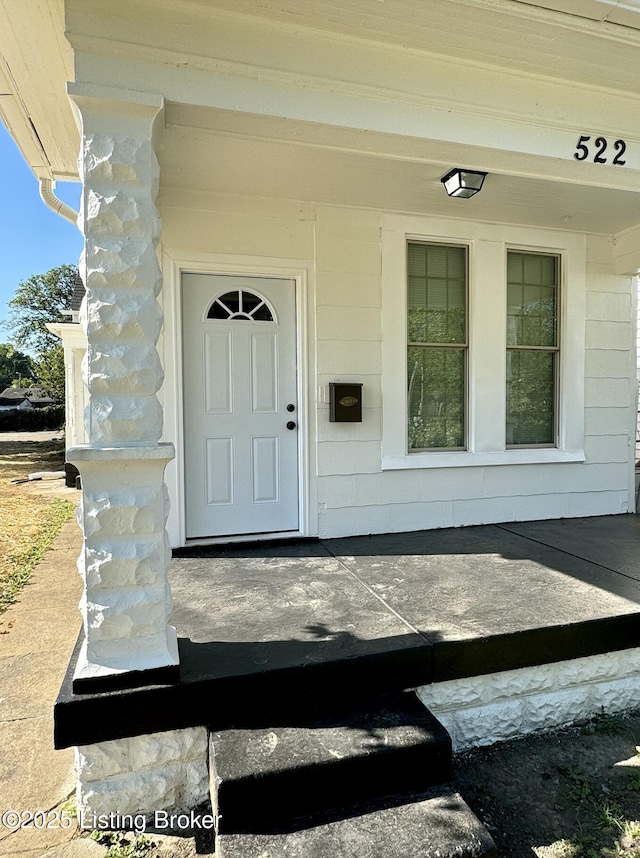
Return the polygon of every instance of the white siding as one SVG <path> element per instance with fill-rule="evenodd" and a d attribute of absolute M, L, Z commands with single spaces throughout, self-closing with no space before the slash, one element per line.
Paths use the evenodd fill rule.
<path fill-rule="evenodd" d="M 614 274 L 611 239 L 589 235 L 587 245 L 584 463 L 577 462 L 403 470 L 382 470 L 381 213 L 281 201 L 218 197 L 214 201 L 204 197 L 189 209 L 168 191 L 163 201 L 164 249 L 197 259 L 199 254 L 231 254 L 246 257 L 270 257 L 312 261 L 315 289 L 309 296 L 308 365 L 316 367 L 308 386 L 316 398 L 311 449 L 313 480 L 311 530 L 327 537 L 354 534 L 478 524 L 503 521 L 619 513 L 629 510 L 629 428 L 635 408 L 635 379 L 629 377 L 632 364 L 632 279 Z M 363 423 L 344 424 L 329 423 L 328 386 L 330 381 L 363 382 Z"/>
<path fill-rule="evenodd" d="M 625 423 L 630 409 L 635 409 L 636 384 L 629 374 L 634 344 L 633 305 L 633 277 L 615 276 L 611 262 L 611 242 L 605 237 L 591 237 L 588 247 L 585 379 L 585 447 L 588 457 L 589 470 L 595 473 L 604 468 L 603 481 L 599 487 L 572 497 L 570 515 L 598 514 L 599 503 L 616 505 L 616 486 L 610 483 L 616 473 L 622 485 L 624 472 L 629 466 L 622 463 L 625 446 L 628 457 L 632 447 Z"/>

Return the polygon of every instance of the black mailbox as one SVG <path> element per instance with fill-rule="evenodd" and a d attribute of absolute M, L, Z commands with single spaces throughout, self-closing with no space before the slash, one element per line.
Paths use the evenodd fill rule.
<path fill-rule="evenodd" d="M 332 382 L 329 384 L 330 394 L 330 422 L 362 422 L 362 383 L 338 383 Z"/>

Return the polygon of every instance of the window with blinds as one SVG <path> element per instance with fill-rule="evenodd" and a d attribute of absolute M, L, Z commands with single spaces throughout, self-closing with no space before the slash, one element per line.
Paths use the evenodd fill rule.
<path fill-rule="evenodd" d="M 407 315 L 408 451 L 443 449 L 465 449 L 467 352 L 467 246 L 408 242 L 407 252 L 408 288 Z"/>
<path fill-rule="evenodd" d="M 507 446 L 552 446 L 556 444 L 557 404 L 557 383 L 559 354 L 558 339 L 558 292 L 560 260 L 555 255 L 509 251 L 507 257 L 507 349 L 506 440 Z"/>

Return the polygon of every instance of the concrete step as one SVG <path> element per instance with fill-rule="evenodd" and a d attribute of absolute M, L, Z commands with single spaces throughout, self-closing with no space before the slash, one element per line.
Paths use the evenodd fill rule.
<path fill-rule="evenodd" d="M 341 811 L 355 804 L 423 790 L 450 781 L 452 755 L 450 735 L 419 701 L 412 691 L 366 699 L 348 710 L 305 719 L 291 712 L 289 722 L 258 729 L 231 729 L 211 733 L 211 762 L 217 789 L 216 811 L 220 821 L 220 833 L 249 831 L 264 824 L 276 824 L 322 811 Z"/>
<path fill-rule="evenodd" d="M 388 858 L 459 858 L 495 855 L 495 845 L 491 837 L 460 796 L 448 787 L 439 787 L 392 802 L 365 805 L 352 809 L 351 815 L 340 818 L 320 819 L 283 828 L 250 833 L 222 834 L 217 841 L 217 858 L 343 858 L 378 858 L 381 854 Z"/>

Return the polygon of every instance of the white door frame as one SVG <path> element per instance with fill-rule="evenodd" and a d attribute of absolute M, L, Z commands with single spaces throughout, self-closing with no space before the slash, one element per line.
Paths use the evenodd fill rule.
<path fill-rule="evenodd" d="M 163 348 L 165 367 L 165 382 L 160 395 L 164 411 L 164 440 L 174 442 L 177 457 L 167 468 L 166 479 L 171 505 L 167 526 L 172 548 L 189 544 L 240 541 L 258 538 L 240 536 L 187 541 L 186 534 L 183 407 L 184 409 L 183 376 L 182 274 L 186 273 L 284 279 L 294 281 L 296 310 L 297 392 L 299 406 L 298 461 L 299 485 L 299 529 L 289 535 L 313 536 L 318 534 L 317 491 L 315 476 L 315 445 L 310 442 L 316 435 L 316 415 L 314 389 L 311 380 L 315 378 L 314 351 L 310 346 L 308 331 L 315 331 L 315 320 L 311 317 L 315 303 L 311 296 L 313 265 L 311 261 L 215 254 L 182 254 L 168 250 L 164 253 L 164 282 L 161 300 L 164 311 Z M 275 537 L 280 538 L 289 534 L 279 533 Z M 264 539 L 275 538 L 266 533 Z"/>

